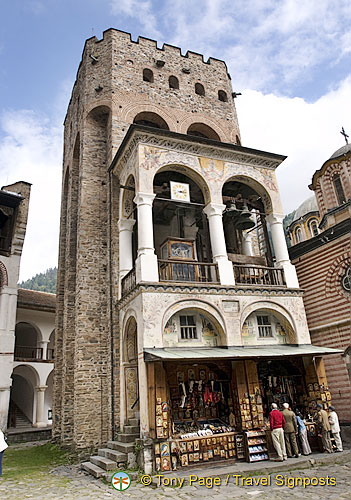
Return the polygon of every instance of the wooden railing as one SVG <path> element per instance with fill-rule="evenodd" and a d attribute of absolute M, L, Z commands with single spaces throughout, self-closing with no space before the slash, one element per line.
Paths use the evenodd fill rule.
<path fill-rule="evenodd" d="M 28 360 L 32 361 L 34 360 L 38 361 L 43 359 L 43 349 L 38 347 L 30 346 L 16 346 L 15 348 L 14 359 L 17 360 Z"/>
<path fill-rule="evenodd" d="M 47 351 L 47 360 L 54 360 L 54 349 L 52 348 L 48 348 Z"/>
<path fill-rule="evenodd" d="M 133 268 L 122 278 L 121 285 L 121 291 L 122 297 L 131 291 L 136 285 L 136 275 L 135 268 Z"/>
<path fill-rule="evenodd" d="M 286 286 L 284 271 L 282 268 L 267 267 L 257 266 L 253 266 L 241 265 L 233 264 L 234 274 L 236 284 L 257 285 L 282 286 Z"/>
<path fill-rule="evenodd" d="M 214 263 L 207 263 L 192 261 L 166 260 L 158 260 L 159 276 L 160 281 L 190 282 L 211 283 L 219 283 L 219 275 L 217 265 Z"/>

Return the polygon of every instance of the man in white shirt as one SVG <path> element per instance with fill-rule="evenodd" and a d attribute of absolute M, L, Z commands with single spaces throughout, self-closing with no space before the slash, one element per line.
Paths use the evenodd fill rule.
<path fill-rule="evenodd" d="M 328 411 L 329 411 L 328 420 L 331 428 L 331 432 L 334 438 L 336 446 L 337 446 L 337 452 L 342 452 L 343 450 L 342 441 L 340 435 L 340 427 L 338 417 L 334 407 L 333 406 L 329 406 Z"/>

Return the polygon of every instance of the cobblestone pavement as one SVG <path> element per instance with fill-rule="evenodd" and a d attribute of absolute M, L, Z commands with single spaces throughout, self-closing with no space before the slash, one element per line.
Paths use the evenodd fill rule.
<path fill-rule="evenodd" d="M 301 499 L 308 500 L 351 499 L 351 463 L 336 465 L 324 465 L 302 470 L 294 470 L 293 472 L 283 471 L 280 478 L 276 473 L 271 475 L 271 485 L 246 486 L 236 485 L 234 478 L 230 477 L 226 486 L 226 478 L 221 478 L 221 486 L 214 486 L 210 488 L 196 484 L 191 486 L 187 483 L 180 488 L 163 486 L 152 488 L 133 481 L 129 489 L 123 492 L 119 492 L 113 489 L 111 485 L 96 479 L 79 470 L 78 466 L 69 467 L 63 466 L 57 468 L 48 474 L 38 473 L 33 478 L 0 479 L 0 499 L 19 500 L 30 498 L 37 500 L 46 499 L 57 500 L 61 499 L 78 500 L 102 500 L 110 498 L 124 498 L 129 500 L 140 499 L 144 500 L 159 499 L 181 499 L 198 498 L 204 499 L 214 497 L 220 500 L 236 498 L 266 500 L 264 499 L 280 500 Z M 293 488 L 283 485 L 274 484 L 276 480 L 283 482 L 287 479 L 298 478 L 305 481 L 312 478 L 327 478 L 327 476 L 336 480 L 336 486 L 297 486 Z M 268 475 L 262 476 L 252 476 L 251 481 L 269 477 Z"/>

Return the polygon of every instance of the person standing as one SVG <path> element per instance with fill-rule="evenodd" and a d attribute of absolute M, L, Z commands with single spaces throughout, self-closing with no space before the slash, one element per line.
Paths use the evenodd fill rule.
<path fill-rule="evenodd" d="M 3 454 L 5 450 L 8 446 L 5 440 L 4 434 L 1 429 L 0 432 L 0 478 L 2 475 L 2 462 Z"/>
<path fill-rule="evenodd" d="M 296 437 L 298 430 L 297 423 L 295 415 L 293 411 L 289 409 L 289 403 L 283 403 L 284 410 L 281 412 L 285 419 L 284 434 L 286 449 L 288 458 L 296 457 L 296 458 L 300 456 L 297 444 Z"/>
<path fill-rule="evenodd" d="M 337 448 L 336 452 L 341 452 L 343 451 L 343 447 L 342 442 L 340 435 L 340 428 L 338 416 L 333 406 L 329 406 L 328 411 L 329 409 L 329 414 L 328 419 L 333 437 Z"/>
<path fill-rule="evenodd" d="M 309 443 L 308 439 L 306 426 L 304 422 L 302 414 L 297 410 L 296 411 L 296 419 L 298 427 L 298 431 L 301 444 L 302 448 L 302 451 L 303 455 L 308 455 L 312 453 Z"/>
<path fill-rule="evenodd" d="M 285 445 L 284 432 L 285 420 L 281 412 L 277 408 L 277 404 L 272 403 L 272 410 L 269 415 L 271 432 L 273 444 L 276 451 L 278 455 L 278 461 L 287 460 L 286 449 Z"/>
<path fill-rule="evenodd" d="M 318 418 L 318 422 L 321 428 L 322 436 L 322 440 L 323 452 L 327 451 L 325 452 L 331 453 L 333 452 L 332 445 L 330 437 L 330 429 L 331 429 L 328 418 L 328 415 L 321 404 L 317 404 Z"/>

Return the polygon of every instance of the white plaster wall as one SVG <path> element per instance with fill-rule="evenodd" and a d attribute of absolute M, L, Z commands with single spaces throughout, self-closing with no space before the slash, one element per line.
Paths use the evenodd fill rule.
<path fill-rule="evenodd" d="M 40 333 L 41 337 L 37 341 L 49 341 L 52 332 L 54 328 L 55 322 L 55 313 L 48 312 L 44 311 L 37 311 L 29 309 L 18 308 L 16 318 L 16 324 L 20 322 L 27 322 L 35 326 Z"/>

